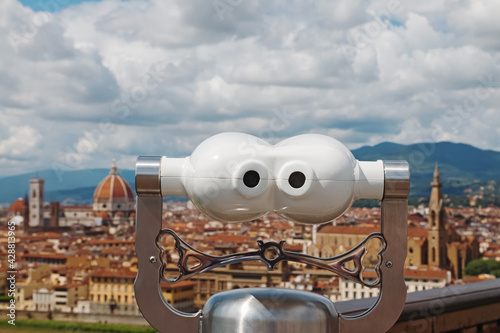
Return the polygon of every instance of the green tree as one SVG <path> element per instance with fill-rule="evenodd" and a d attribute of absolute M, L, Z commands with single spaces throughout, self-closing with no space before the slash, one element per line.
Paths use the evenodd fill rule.
<path fill-rule="evenodd" d="M 497 278 L 500 278 L 500 269 L 495 269 L 497 270 L 494 270 L 490 273 L 493 275 Z"/>
<path fill-rule="evenodd" d="M 481 274 L 491 274 L 497 276 L 495 277 L 500 277 L 500 262 L 488 260 L 477 259 L 469 262 L 464 271 L 465 275 L 470 275 L 475 276 Z"/>

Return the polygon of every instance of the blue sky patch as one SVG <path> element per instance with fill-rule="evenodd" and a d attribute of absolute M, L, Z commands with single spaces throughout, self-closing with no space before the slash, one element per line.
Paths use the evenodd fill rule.
<path fill-rule="evenodd" d="M 69 6 L 77 4 L 84 2 L 91 2 L 102 1 L 100 0 L 19 0 L 22 4 L 31 8 L 36 11 L 47 11 L 52 13 L 57 12 Z"/>

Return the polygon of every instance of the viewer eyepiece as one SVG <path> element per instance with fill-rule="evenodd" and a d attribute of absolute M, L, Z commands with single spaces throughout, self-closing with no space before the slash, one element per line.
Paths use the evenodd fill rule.
<path fill-rule="evenodd" d="M 289 177 L 288 182 L 292 188 L 300 188 L 304 185 L 306 180 L 306 177 L 303 172 L 297 171 L 295 172 L 293 172 Z"/>
<path fill-rule="evenodd" d="M 253 170 L 250 170 L 245 173 L 243 177 L 243 182 L 247 187 L 252 188 L 256 187 L 259 183 L 260 181 L 260 177 L 259 173 Z"/>

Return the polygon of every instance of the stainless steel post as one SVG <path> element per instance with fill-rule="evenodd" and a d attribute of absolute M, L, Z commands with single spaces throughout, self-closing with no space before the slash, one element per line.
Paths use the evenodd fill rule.
<path fill-rule="evenodd" d="M 384 161 L 385 176 L 384 197 L 381 203 L 381 231 L 387 243 L 385 250 L 382 254 L 381 277 L 381 288 L 379 296 L 375 304 L 365 313 L 352 317 L 340 316 L 339 331 L 343 333 L 348 332 L 385 332 L 393 326 L 403 309 L 405 302 L 407 290 L 404 280 L 404 264 L 407 254 L 407 231 L 408 215 L 407 200 L 409 192 L 410 179 L 409 166 L 406 161 Z"/>
<path fill-rule="evenodd" d="M 136 231 L 136 253 L 138 260 L 138 274 L 135 281 L 134 289 L 138 306 L 145 319 L 156 329 L 162 333 L 168 333 L 172 332 L 179 333 L 197 333 L 199 329 L 201 313 L 191 314 L 184 313 L 177 310 L 165 301 L 161 290 L 160 277 L 161 262 L 160 257 L 160 251 L 156 245 L 156 239 L 162 228 L 162 198 L 160 188 L 160 178 L 161 157 L 139 157 L 136 164 L 136 186 L 137 198 Z"/>

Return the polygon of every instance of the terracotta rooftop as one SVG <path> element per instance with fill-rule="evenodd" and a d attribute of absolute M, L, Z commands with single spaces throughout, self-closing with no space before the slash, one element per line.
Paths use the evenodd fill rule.
<path fill-rule="evenodd" d="M 137 274 L 136 272 L 131 272 L 133 271 L 122 269 L 124 270 L 110 271 L 109 270 L 103 271 L 96 271 L 91 274 L 92 277 L 101 277 L 122 278 L 135 278 Z"/>
<path fill-rule="evenodd" d="M 338 226 L 328 225 L 321 228 L 318 232 L 318 234 L 322 233 L 337 234 L 362 235 L 368 235 L 372 233 L 380 232 L 380 228 L 376 227 L 371 227 L 349 226 Z M 424 238 L 428 236 L 428 230 L 423 228 L 408 227 L 408 237 L 420 237 Z"/>
<path fill-rule="evenodd" d="M 21 198 L 20 198 L 16 200 L 10 205 L 9 212 L 20 213 L 22 213 L 24 209 L 25 204 L 23 199 Z"/>
<path fill-rule="evenodd" d="M 32 258 L 49 259 L 64 259 L 68 258 L 64 255 L 62 254 L 24 254 L 23 257 L 26 258 Z"/>
<path fill-rule="evenodd" d="M 303 245 L 301 244 L 289 244 L 285 243 L 284 248 L 285 250 L 289 251 L 298 252 L 302 252 L 303 248 Z"/>
<path fill-rule="evenodd" d="M 210 236 L 206 237 L 206 242 L 209 243 L 226 243 L 224 244 L 230 243 L 234 243 L 238 244 L 250 242 L 250 238 L 248 236 L 238 235 L 213 235 L 215 236 Z"/>
<path fill-rule="evenodd" d="M 99 245 L 116 244 L 135 244 L 135 240 L 93 240 L 89 242 L 89 245 Z"/>
<path fill-rule="evenodd" d="M 20 237 L 21 238 L 25 240 L 33 240 L 52 239 L 59 239 L 61 236 L 61 234 L 53 232 L 43 232 L 41 233 L 37 233 Z"/>
<path fill-rule="evenodd" d="M 100 252 L 104 255 L 108 255 L 106 254 L 113 255 L 129 255 L 131 251 L 130 250 L 114 248 L 112 249 L 105 249 Z"/>
<path fill-rule="evenodd" d="M 408 221 L 421 222 L 425 222 L 428 220 L 422 216 L 418 214 L 412 214 L 408 215 Z"/>

